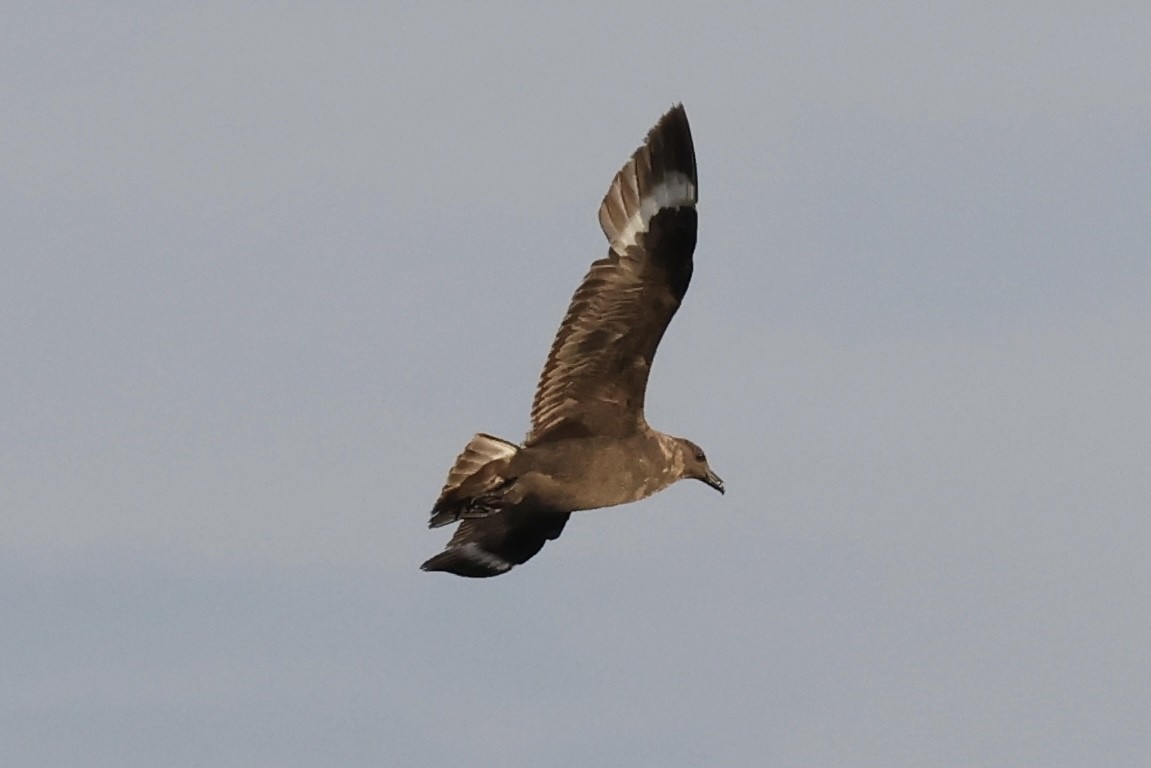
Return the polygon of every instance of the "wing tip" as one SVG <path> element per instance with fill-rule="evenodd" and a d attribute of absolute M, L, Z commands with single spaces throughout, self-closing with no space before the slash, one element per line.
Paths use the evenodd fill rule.
<path fill-rule="evenodd" d="M 600 206 L 599 217 L 601 228 L 615 251 L 622 252 L 636 244 L 639 235 L 645 232 L 652 217 L 664 208 L 693 207 L 698 200 L 698 182 L 694 146 L 689 123 L 682 102 L 672 106 L 648 132 L 643 143 L 616 174 Z"/>
<path fill-rule="evenodd" d="M 442 571 L 469 578 L 481 578 L 495 576 L 508 572 L 515 566 L 503 558 L 481 549 L 477 543 L 469 542 L 460 546 L 451 546 L 421 564 L 420 569 L 426 572 Z"/>

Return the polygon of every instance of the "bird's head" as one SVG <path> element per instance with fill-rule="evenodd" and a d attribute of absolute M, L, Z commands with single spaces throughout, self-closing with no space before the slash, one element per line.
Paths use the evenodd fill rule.
<path fill-rule="evenodd" d="M 685 438 L 677 438 L 682 465 L 681 478 L 698 479 L 723 494 L 725 490 L 724 482 L 709 466 L 705 453 L 697 444 Z"/>

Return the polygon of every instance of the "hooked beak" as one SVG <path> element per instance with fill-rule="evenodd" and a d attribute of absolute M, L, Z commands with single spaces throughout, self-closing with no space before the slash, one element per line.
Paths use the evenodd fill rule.
<path fill-rule="evenodd" d="M 705 477 L 700 478 L 703 482 L 723 494 L 725 493 L 725 486 L 723 480 L 717 475 L 709 469 Z"/>

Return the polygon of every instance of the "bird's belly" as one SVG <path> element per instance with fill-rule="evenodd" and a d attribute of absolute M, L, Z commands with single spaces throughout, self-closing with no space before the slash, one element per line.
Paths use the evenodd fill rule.
<path fill-rule="evenodd" d="M 548 478 L 541 483 L 534 483 L 539 491 L 538 496 L 547 506 L 572 511 L 593 509 L 614 506 L 639 500 L 651 495 L 666 486 L 661 477 L 642 472 L 641 468 L 602 464 L 594 464 L 583 471 L 567 473 L 559 477 Z"/>

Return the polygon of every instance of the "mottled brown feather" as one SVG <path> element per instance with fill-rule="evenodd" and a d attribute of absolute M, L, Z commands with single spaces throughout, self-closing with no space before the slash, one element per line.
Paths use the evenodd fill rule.
<path fill-rule="evenodd" d="M 599 210 L 601 226 L 612 245 L 607 256 L 594 262 L 572 299 L 544 366 L 532 407 L 532 428 L 523 445 L 528 446 L 551 440 L 592 435 L 625 437 L 644 427 L 643 403 L 649 372 L 658 345 L 690 282 L 696 234 L 697 177 L 693 144 L 684 109 L 677 105 L 650 131 L 644 143 L 617 174 Z M 663 208 L 652 202 L 661 190 L 690 182 L 690 200 Z M 646 231 L 635 227 L 642 205 L 649 207 Z"/>

